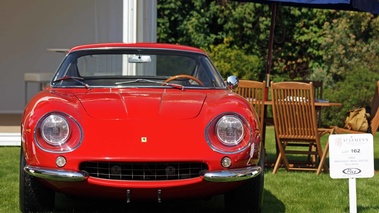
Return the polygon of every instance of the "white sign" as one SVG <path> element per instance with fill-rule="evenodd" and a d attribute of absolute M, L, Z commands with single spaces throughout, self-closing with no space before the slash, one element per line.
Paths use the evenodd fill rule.
<path fill-rule="evenodd" d="M 331 178 L 370 178 L 374 176 L 374 159 L 373 138 L 372 134 L 334 134 L 329 136 L 329 146 L 330 150 L 329 153 L 330 175 Z"/>

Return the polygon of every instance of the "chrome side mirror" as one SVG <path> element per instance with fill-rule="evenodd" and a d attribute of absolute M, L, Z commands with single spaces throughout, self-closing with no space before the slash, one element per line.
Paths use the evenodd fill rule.
<path fill-rule="evenodd" d="M 239 83 L 239 79 L 235 76 L 229 76 L 227 79 L 226 84 L 227 82 L 227 88 L 231 91 L 233 91 L 233 89 L 237 88 Z"/>

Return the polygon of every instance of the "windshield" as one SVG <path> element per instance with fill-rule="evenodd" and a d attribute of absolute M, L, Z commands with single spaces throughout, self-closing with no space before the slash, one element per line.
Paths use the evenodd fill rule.
<path fill-rule="evenodd" d="M 85 85 L 91 87 L 158 87 L 174 85 L 184 86 L 188 88 L 225 88 L 223 79 L 206 55 L 190 52 L 182 51 L 147 49 L 104 49 L 100 50 L 85 50 L 70 53 L 65 59 L 54 77 L 52 84 L 55 87 L 82 87 Z"/>

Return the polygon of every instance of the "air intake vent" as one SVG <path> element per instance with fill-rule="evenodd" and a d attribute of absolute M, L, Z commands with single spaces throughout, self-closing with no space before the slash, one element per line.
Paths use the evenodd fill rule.
<path fill-rule="evenodd" d="M 208 170 L 207 165 L 203 163 L 136 163 L 128 163 L 106 162 L 82 162 L 79 169 L 88 172 L 89 176 L 99 178 L 105 179 L 124 180 L 144 180 L 148 181 L 161 180 L 176 180 L 193 178 L 198 177 L 203 173 Z"/>

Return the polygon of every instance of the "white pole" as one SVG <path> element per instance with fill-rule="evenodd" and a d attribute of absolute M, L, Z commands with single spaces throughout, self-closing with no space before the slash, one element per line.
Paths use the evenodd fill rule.
<path fill-rule="evenodd" d="M 123 42 L 127 43 L 142 42 L 156 42 L 157 24 L 157 0 L 123 0 Z M 150 67 L 144 68 L 149 71 L 137 70 L 135 64 L 127 64 L 127 58 L 123 58 L 123 74 L 128 75 L 133 75 L 138 72 L 140 74 L 148 72 L 151 74 L 155 72 L 154 63 L 151 63 Z"/>
<path fill-rule="evenodd" d="M 135 43 L 137 40 L 137 1 L 135 0 L 124 0 L 123 3 L 123 42 L 128 43 Z M 135 64 L 129 64 L 127 63 L 127 59 L 125 56 L 123 59 L 123 66 L 122 71 L 123 69 L 123 74 L 130 75 L 132 75 L 136 73 L 136 69 Z"/>
<path fill-rule="evenodd" d="M 356 179 L 354 178 L 349 178 L 349 197 L 350 209 L 350 213 L 357 213 L 356 196 Z"/>
<path fill-rule="evenodd" d="M 136 0 L 124 0 L 123 3 L 123 42 L 128 43 L 133 43 L 137 41 L 137 4 Z"/>

